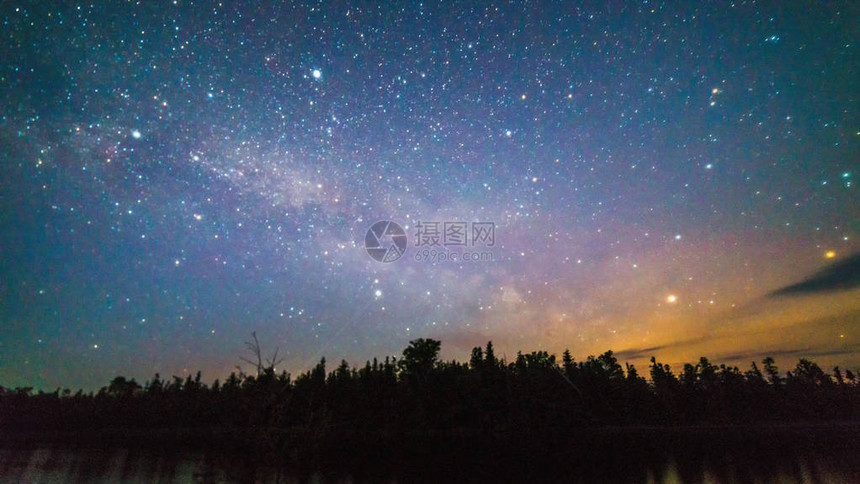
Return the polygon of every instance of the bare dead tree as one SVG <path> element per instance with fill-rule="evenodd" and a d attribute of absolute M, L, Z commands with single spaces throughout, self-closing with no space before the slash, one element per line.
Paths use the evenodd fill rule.
<path fill-rule="evenodd" d="M 247 340 L 245 343 L 247 349 L 252 355 L 252 359 L 240 356 L 241 360 L 255 367 L 256 369 L 257 377 L 265 371 L 271 369 L 273 372 L 277 365 L 283 362 L 283 358 L 278 358 L 279 347 L 276 347 L 273 355 L 269 358 L 264 359 L 262 355 L 262 350 L 255 331 L 252 334 L 253 342 Z"/>

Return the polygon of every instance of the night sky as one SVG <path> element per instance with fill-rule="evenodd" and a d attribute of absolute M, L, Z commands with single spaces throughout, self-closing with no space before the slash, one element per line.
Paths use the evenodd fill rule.
<path fill-rule="evenodd" d="M 703 357 L 743 365 L 771 354 L 787 370 L 802 356 L 830 366 L 860 367 L 860 202 L 860 2 L 686 3 L 667 8 L 658 3 L 573 5 L 508 2 L 485 8 L 462 2 L 377 7 L 339 2 L 254 7 L 232 2 L 99 2 L 92 4 L 4 1 L 0 7 L 0 221 L 0 386 L 98 388 L 118 374 L 143 379 L 202 371 L 206 381 L 225 377 L 246 356 L 243 342 L 256 330 L 267 355 L 278 346 L 288 372 L 305 371 L 321 357 L 360 365 L 375 356 L 399 354 L 412 338 L 441 339 L 443 358 L 467 359 L 470 348 L 494 340 L 497 354 L 512 359 L 517 350 L 571 351 L 578 359 L 610 349 L 644 369 L 651 355 L 674 365 Z M 365 249 L 367 229 L 382 219 L 397 222 L 408 236 L 407 252 L 394 262 L 377 262 Z M 447 223 L 467 225 L 467 247 L 420 236 Z M 493 260 L 419 260 L 424 253 L 462 254 L 468 248 Z M 471 229 L 482 223 L 494 227 L 493 241 L 472 239 Z"/>

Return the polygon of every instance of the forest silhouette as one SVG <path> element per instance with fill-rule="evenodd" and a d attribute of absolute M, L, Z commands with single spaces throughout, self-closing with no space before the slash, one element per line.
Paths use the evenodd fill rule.
<path fill-rule="evenodd" d="M 158 374 L 143 384 L 119 375 L 97 392 L 61 390 L 32 392 L 32 388 L 0 388 L 0 418 L 3 428 L 21 430 L 121 427 L 126 428 L 187 428 L 204 427 L 293 429 L 311 432 L 364 431 L 424 431 L 456 429 L 499 431 L 518 428 L 555 428 L 608 425 L 675 425 L 858 420 L 860 416 L 860 386 L 854 373 L 835 367 L 830 375 L 813 362 L 802 358 L 793 369 L 782 374 L 771 357 L 743 372 L 736 366 L 713 364 L 704 356 L 695 364 L 686 364 L 678 372 L 651 357 L 649 382 L 633 364 L 621 365 L 611 351 L 576 362 L 567 350 L 560 360 L 545 351 L 518 353 L 512 362 L 496 357 L 492 342 L 473 348 L 469 362 L 440 361 L 441 341 L 417 338 L 397 357 L 376 358 L 357 368 L 343 360 L 330 372 L 325 357 L 313 368 L 293 378 L 287 372 L 276 372 L 277 354 L 267 359 L 255 337 L 248 345 L 252 357 L 241 359 L 253 365 L 249 374 L 238 368 L 223 383 L 203 384 L 200 372 L 194 377 L 164 379 Z"/>
<path fill-rule="evenodd" d="M 480 441 L 521 442 L 536 438 L 542 446 L 607 429 L 643 429 L 818 425 L 855 426 L 860 418 L 860 386 L 854 373 L 835 368 L 828 374 L 813 362 L 802 358 L 791 371 L 781 372 L 770 357 L 744 371 L 735 366 L 713 364 L 705 357 L 676 371 L 652 357 L 647 379 L 632 364 L 621 364 L 611 350 L 578 362 L 566 350 L 560 360 L 545 351 L 518 354 L 511 362 L 496 357 L 492 342 L 472 350 L 469 362 L 439 360 L 441 342 L 431 339 L 413 339 L 399 357 L 375 358 L 359 368 L 342 361 L 330 371 L 325 357 L 311 369 L 293 378 L 289 373 L 276 371 L 277 353 L 266 359 L 255 337 L 249 344 L 251 371 L 235 371 L 224 381 L 206 385 L 199 372 L 193 377 L 164 379 L 159 375 L 142 384 L 119 375 L 97 392 L 63 390 L 34 392 L 31 388 L 0 388 L 0 428 L 7 443 L 57 443 L 82 446 L 142 443 L 163 444 L 252 449 L 255 455 L 327 465 L 324 460 L 344 457 L 346 450 L 383 443 L 404 452 L 410 447 L 431 454 L 453 440 L 480 437 Z"/>

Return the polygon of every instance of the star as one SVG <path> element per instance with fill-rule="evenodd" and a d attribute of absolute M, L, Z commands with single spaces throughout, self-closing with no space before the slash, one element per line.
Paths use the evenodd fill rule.
<path fill-rule="evenodd" d="M 504 3 L 490 10 L 430 2 L 418 8 L 315 5 L 200 8 L 186 2 L 143 11 L 109 3 L 38 16 L 24 9 L 4 17 L 4 41 L 15 45 L 2 76 L 6 108 L 0 130 L 8 163 L 0 163 L 4 211 L 2 279 L 8 288 L 0 308 L 0 341 L 11 363 L 29 358 L 30 364 L 0 365 L 0 386 L 100 387 L 118 372 L 145 382 L 155 372 L 180 374 L 190 364 L 214 381 L 236 360 L 236 345 L 255 331 L 293 354 L 285 366 L 297 373 L 309 369 L 299 353 L 358 362 L 400 352 L 406 336 L 439 338 L 451 358 L 468 358 L 468 347 L 491 340 L 509 355 L 541 347 L 558 353 L 567 347 L 583 356 L 646 346 L 668 348 L 655 356 L 696 362 L 702 353 L 762 356 L 749 332 L 763 329 L 774 352 L 809 347 L 829 365 L 860 365 L 860 356 L 833 345 L 833 332 L 807 337 L 794 330 L 805 321 L 840 321 L 857 311 L 850 291 L 833 291 L 772 303 L 769 293 L 859 252 L 855 155 L 860 149 L 856 104 L 856 42 L 850 42 L 857 12 L 844 8 L 808 15 L 778 15 L 764 4 L 752 10 L 722 3 L 635 15 L 584 6 L 575 14 L 558 5 L 531 10 Z M 371 258 L 366 247 L 367 230 L 381 220 L 404 227 L 388 257 Z M 726 337 L 691 347 L 697 325 L 733 308 L 745 308 L 743 318 L 726 325 Z M 483 25 L 470 40 L 462 25 Z M 43 335 L 63 333 L 69 347 Z M 100 357 L 80 366 L 75 354 Z M 732 42 L 721 42 L 719 32 L 732 32 Z"/>

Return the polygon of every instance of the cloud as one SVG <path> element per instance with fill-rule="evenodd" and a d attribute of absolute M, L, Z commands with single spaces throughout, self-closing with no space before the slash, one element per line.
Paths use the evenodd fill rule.
<path fill-rule="evenodd" d="M 649 358 L 656 355 L 661 352 L 666 350 L 687 347 L 695 345 L 707 340 L 707 338 L 701 337 L 681 340 L 670 342 L 665 344 L 648 347 L 643 347 L 629 348 L 618 351 L 614 351 L 615 356 L 621 360 L 632 360 L 644 358 Z"/>
<path fill-rule="evenodd" d="M 839 291 L 860 287 L 860 252 L 833 264 L 800 282 L 783 287 L 769 294 L 769 296 L 786 296 Z"/>
<path fill-rule="evenodd" d="M 841 348 L 830 349 L 824 348 L 811 348 L 802 347 L 783 349 L 760 350 L 722 354 L 718 355 L 721 361 L 747 361 L 760 360 L 768 356 L 776 359 L 781 358 L 805 358 L 834 357 L 846 355 L 856 355 L 860 345 L 856 344 Z"/>

